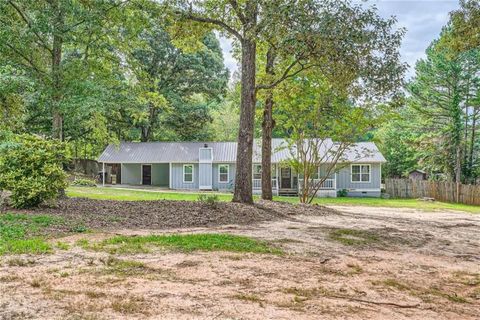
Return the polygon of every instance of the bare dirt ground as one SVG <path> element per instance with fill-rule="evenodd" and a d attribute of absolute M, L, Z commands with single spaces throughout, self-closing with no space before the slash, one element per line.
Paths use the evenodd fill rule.
<path fill-rule="evenodd" d="M 312 209 L 306 213 L 305 208 L 282 205 L 283 211 L 291 210 L 290 214 L 250 224 L 235 224 L 194 228 L 159 229 L 156 224 L 152 227 L 133 228 L 128 223 L 126 228 L 107 229 L 101 232 L 68 236 L 60 240 L 71 245 L 70 249 L 43 256 L 0 257 L 0 319 L 369 319 L 480 319 L 480 215 L 451 212 L 427 212 L 408 209 L 353 207 L 337 207 L 333 210 Z M 115 255 L 117 259 L 141 262 L 145 265 L 119 271 L 112 267 L 107 253 L 84 250 L 76 244 L 79 239 L 100 240 L 117 234 L 136 235 L 170 233 L 223 232 L 259 238 L 283 249 L 284 255 L 230 253 L 226 252 L 160 252 L 124 255 Z"/>

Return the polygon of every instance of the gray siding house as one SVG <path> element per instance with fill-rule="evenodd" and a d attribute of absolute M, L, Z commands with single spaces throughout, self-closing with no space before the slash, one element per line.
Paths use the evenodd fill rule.
<path fill-rule="evenodd" d="M 106 174 L 105 184 L 142 185 L 154 186 L 177 190 L 201 190 L 232 191 L 234 186 L 237 142 L 148 142 L 144 143 L 128 142 L 123 142 L 118 145 L 109 145 L 100 156 L 98 160 Z M 373 142 L 361 142 L 349 149 L 341 163 L 337 163 L 337 168 L 323 183 L 317 196 L 337 197 L 337 191 L 345 189 L 349 196 L 380 197 L 381 179 L 381 166 L 385 159 Z M 302 178 L 284 163 L 291 155 L 283 139 L 272 139 L 272 186 L 274 195 L 296 194 L 301 187 Z M 254 193 L 261 193 L 261 150 L 260 141 L 255 141 L 252 174 L 252 185 Z M 318 177 L 325 177 L 325 168 L 321 165 L 318 169 Z"/>

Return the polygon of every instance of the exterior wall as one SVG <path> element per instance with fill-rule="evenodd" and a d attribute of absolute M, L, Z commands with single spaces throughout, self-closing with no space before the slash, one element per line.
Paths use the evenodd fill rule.
<path fill-rule="evenodd" d="M 370 183 L 362 182 L 351 182 L 351 167 L 352 166 L 348 165 L 340 169 L 340 170 L 337 174 L 337 190 L 348 189 L 348 196 L 357 197 L 380 197 L 381 179 L 381 164 L 375 163 L 371 163 L 370 166 L 371 170 Z M 355 163 L 358 164 L 364 164 L 362 163 Z"/>
<path fill-rule="evenodd" d="M 123 184 L 139 185 L 142 183 L 141 170 L 141 164 L 121 164 L 122 185 Z"/>
<path fill-rule="evenodd" d="M 169 186 L 169 164 L 167 163 L 163 163 L 159 164 L 152 164 L 152 185 L 156 186 L 167 187 Z"/>
<path fill-rule="evenodd" d="M 171 166 L 172 173 L 171 174 L 172 177 L 171 186 L 172 189 L 197 190 L 199 189 L 199 163 L 172 163 Z M 194 168 L 194 172 L 193 174 L 194 178 L 192 183 L 183 183 L 183 164 L 193 164 Z"/>
<path fill-rule="evenodd" d="M 233 190 L 235 177 L 236 167 L 235 163 L 224 163 L 229 165 L 229 178 L 227 183 L 223 183 L 219 182 L 219 176 L 218 178 L 219 173 L 218 171 L 219 163 L 213 163 L 213 167 L 212 171 L 213 175 L 213 189 L 216 190 Z"/>

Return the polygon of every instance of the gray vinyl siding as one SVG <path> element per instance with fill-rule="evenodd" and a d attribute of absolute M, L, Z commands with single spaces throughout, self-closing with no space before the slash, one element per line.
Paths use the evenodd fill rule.
<path fill-rule="evenodd" d="M 212 182 L 212 163 L 200 163 L 199 166 L 199 186 L 201 186 L 207 188 L 211 188 L 213 187 Z"/>
<path fill-rule="evenodd" d="M 152 164 L 152 185 L 156 186 L 167 187 L 169 186 L 169 165 L 168 163 L 165 163 L 161 164 Z"/>
<path fill-rule="evenodd" d="M 139 185 L 141 184 L 141 164 L 121 164 L 121 179 L 122 184 Z"/>
<path fill-rule="evenodd" d="M 381 164 L 375 163 L 370 164 L 371 168 L 371 175 L 369 183 L 359 182 L 351 182 L 351 165 L 344 166 L 346 167 L 341 168 L 337 174 L 337 189 L 381 189 Z M 354 190 L 350 190 L 351 192 L 356 191 Z"/>
<path fill-rule="evenodd" d="M 172 176 L 171 187 L 173 189 L 183 189 L 190 190 L 199 189 L 199 167 L 198 163 L 184 163 L 187 164 L 193 164 L 194 168 L 194 179 L 193 183 L 183 183 L 183 163 L 171 163 Z"/>
<path fill-rule="evenodd" d="M 234 163 L 225 163 L 229 165 L 229 178 L 227 183 L 221 183 L 220 184 L 218 175 L 219 173 L 218 171 L 219 163 L 214 163 L 213 166 L 213 189 L 216 190 L 229 190 L 233 189 L 235 174 L 236 167 Z"/>

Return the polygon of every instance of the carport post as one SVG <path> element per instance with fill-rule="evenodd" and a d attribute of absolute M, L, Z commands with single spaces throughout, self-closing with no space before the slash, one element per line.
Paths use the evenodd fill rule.
<path fill-rule="evenodd" d="M 104 188 L 105 184 L 105 164 L 106 163 L 102 162 L 102 185 Z"/>

